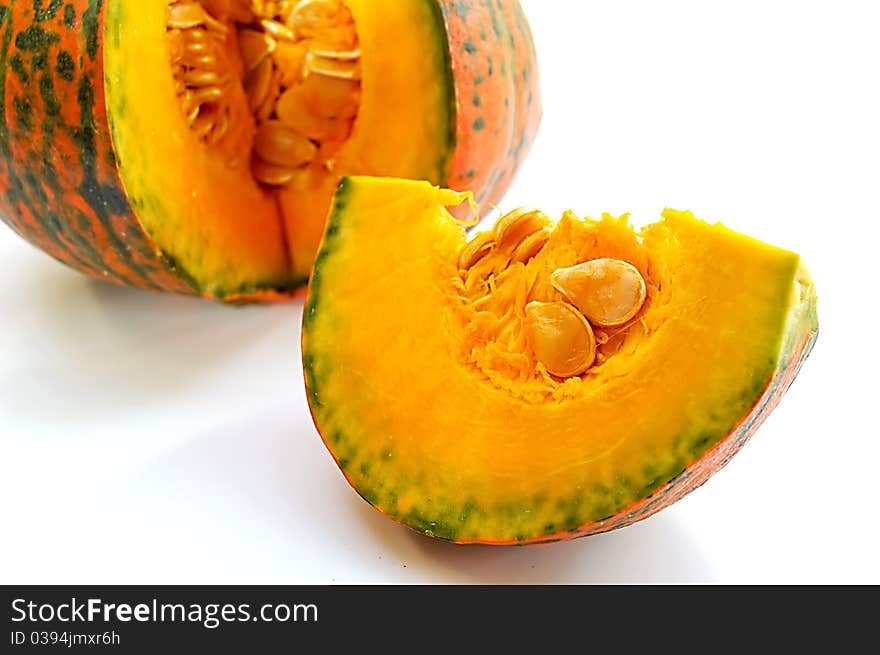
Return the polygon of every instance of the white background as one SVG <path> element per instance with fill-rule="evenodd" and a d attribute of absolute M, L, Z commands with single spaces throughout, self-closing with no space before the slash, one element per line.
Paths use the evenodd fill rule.
<path fill-rule="evenodd" d="M 540 548 L 459 547 L 422 538 L 379 515 L 350 491 L 317 437 L 307 412 L 299 360 L 300 304 L 236 310 L 201 301 L 120 289 L 88 280 L 38 253 L 5 229 L 0 230 L 0 293 L 3 321 L 0 355 L 0 577 L 3 583 L 391 583 L 880 582 L 877 499 L 880 458 L 878 399 L 877 225 L 880 218 L 880 46 L 874 2 L 589 2 L 525 1 L 540 53 L 545 101 L 545 121 L 532 155 L 502 206 L 537 205 L 556 214 L 569 207 L 586 214 L 632 212 L 637 223 L 654 220 L 665 206 L 685 209 L 801 253 L 812 269 L 820 295 L 821 336 L 814 353 L 779 408 L 733 462 L 696 493 L 646 522 L 611 534 Z"/>

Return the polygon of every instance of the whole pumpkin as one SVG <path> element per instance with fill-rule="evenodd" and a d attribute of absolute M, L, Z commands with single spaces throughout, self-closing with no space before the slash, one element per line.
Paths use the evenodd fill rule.
<path fill-rule="evenodd" d="M 198 295 L 231 301 L 284 298 L 301 288 L 309 275 L 335 187 L 341 175 L 366 174 L 422 179 L 456 189 L 471 189 L 482 208 L 500 199 L 534 141 L 541 113 L 535 51 L 528 25 L 517 0 L 88 0 L 52 1 L 10 0 L 0 8 L 0 217 L 25 239 L 59 260 L 87 274 L 124 285 Z"/>

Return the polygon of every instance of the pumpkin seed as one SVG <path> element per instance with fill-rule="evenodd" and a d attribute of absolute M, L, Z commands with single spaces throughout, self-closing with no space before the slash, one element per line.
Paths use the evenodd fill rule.
<path fill-rule="evenodd" d="M 334 49 L 332 45 L 328 44 L 322 44 L 314 42 L 309 50 L 317 57 L 345 61 L 354 61 L 359 59 L 361 55 L 359 48 L 344 50 Z"/>
<path fill-rule="evenodd" d="M 202 105 L 207 103 L 216 102 L 222 99 L 224 95 L 223 89 L 217 86 L 206 86 L 199 88 L 192 93 L 192 102 L 198 105 Z"/>
<path fill-rule="evenodd" d="M 272 55 L 277 68 L 281 71 L 281 83 L 286 89 L 302 82 L 304 78 L 305 68 L 305 59 L 308 51 L 308 47 L 304 42 L 297 43 L 293 43 L 286 41 L 277 42 L 275 50 Z"/>
<path fill-rule="evenodd" d="M 260 24 L 268 35 L 279 40 L 296 41 L 296 34 L 289 28 L 278 21 L 262 19 Z"/>
<path fill-rule="evenodd" d="M 548 241 L 552 232 L 552 228 L 546 227 L 525 237 L 515 249 L 512 256 L 512 261 L 524 263 L 536 256 L 543 248 Z"/>
<path fill-rule="evenodd" d="M 183 82 L 190 87 L 195 87 L 216 86 L 221 81 L 219 73 L 215 71 L 193 69 L 183 75 Z"/>
<path fill-rule="evenodd" d="M 360 87 L 356 81 L 317 75 L 310 75 L 303 84 L 303 99 L 309 111 L 320 117 L 349 119 L 355 117 L 358 109 Z"/>
<path fill-rule="evenodd" d="M 565 302 L 542 302 L 532 301 L 525 306 L 525 327 L 528 340 L 537 361 L 541 363 L 550 374 L 562 378 L 567 378 L 579 375 L 594 364 L 596 356 L 596 342 L 592 328 L 585 318 L 575 307 Z"/>
<path fill-rule="evenodd" d="M 333 15 L 338 12 L 340 3 L 336 0 L 299 0 L 288 16 L 288 26 L 302 33 L 306 34 L 322 25 L 332 21 Z"/>
<path fill-rule="evenodd" d="M 614 327 L 622 325 L 634 318 L 644 305 L 646 298 L 646 283 L 638 269 L 630 263 L 617 259 L 599 258 L 567 268 L 558 269 L 551 274 L 551 285 L 577 307 L 592 324 L 601 327 Z"/>
<path fill-rule="evenodd" d="M 204 22 L 208 30 L 210 36 L 218 37 L 224 40 L 228 32 L 228 28 L 225 23 L 219 21 L 206 12 Z"/>
<path fill-rule="evenodd" d="M 271 86 L 274 69 L 274 65 L 271 59 L 265 59 L 245 80 L 245 88 L 249 106 L 252 111 L 256 111 L 263 103 L 269 95 Z"/>
<path fill-rule="evenodd" d="M 220 21 L 228 20 L 233 0 L 201 0 L 201 3 L 204 10 L 214 18 Z M 239 3 L 239 0 L 234 0 L 235 5 Z"/>
<path fill-rule="evenodd" d="M 181 29 L 187 29 L 195 27 L 199 25 L 204 25 L 206 20 L 210 18 L 201 5 L 197 2 L 181 2 L 170 5 L 167 10 L 167 26 L 172 28 Z"/>
<path fill-rule="evenodd" d="M 255 157 L 255 159 L 252 163 L 251 170 L 253 176 L 257 181 L 270 186 L 285 186 L 291 182 L 297 173 L 295 169 L 287 168 L 268 163 Z"/>
<path fill-rule="evenodd" d="M 279 119 L 293 129 L 317 141 L 322 141 L 329 137 L 334 131 L 334 122 L 330 119 L 321 117 L 310 111 L 306 102 L 304 86 L 300 85 L 290 88 L 281 95 L 276 106 L 276 113 Z"/>
<path fill-rule="evenodd" d="M 476 235 L 462 250 L 459 256 L 458 265 L 459 269 L 464 272 L 468 270 L 491 251 L 494 245 L 494 236 L 492 232 L 481 232 Z"/>
<path fill-rule="evenodd" d="M 209 44 L 204 40 L 192 38 L 187 34 L 187 42 L 185 46 L 185 52 L 184 56 L 196 57 L 207 56 L 209 52 L 210 48 Z"/>
<path fill-rule="evenodd" d="M 311 162 L 317 151 L 316 147 L 310 140 L 291 129 L 278 120 L 270 120 L 263 123 L 258 127 L 254 141 L 254 153 L 266 162 L 290 168 L 296 168 Z"/>
<path fill-rule="evenodd" d="M 263 102 L 254 110 L 253 114 L 258 124 L 267 120 L 275 113 L 278 100 L 281 92 L 281 88 L 277 69 L 273 68 L 273 72 L 270 80 L 268 92 Z"/>
<path fill-rule="evenodd" d="M 313 51 L 309 51 L 306 56 L 306 69 L 311 73 L 336 78 L 351 80 L 358 79 L 359 75 L 359 61 L 349 61 L 326 58 L 318 55 Z"/>
<path fill-rule="evenodd" d="M 237 35 L 240 54 L 244 68 L 245 73 L 249 73 L 262 63 L 275 49 L 277 41 L 267 34 L 251 29 L 239 29 Z"/>
<path fill-rule="evenodd" d="M 550 219 L 539 210 L 531 208 L 518 208 L 499 219 L 494 228 L 495 239 L 500 247 L 515 250 L 526 237 L 538 231 L 551 225 Z"/>

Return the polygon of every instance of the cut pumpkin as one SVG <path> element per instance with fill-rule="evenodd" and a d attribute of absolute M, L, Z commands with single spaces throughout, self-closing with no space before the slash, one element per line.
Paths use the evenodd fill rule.
<path fill-rule="evenodd" d="M 122 284 L 234 300 L 284 297 L 301 287 L 308 277 L 339 176 L 349 174 L 393 175 L 475 190 L 484 206 L 499 199 L 527 153 L 537 128 L 541 113 L 534 45 L 517 0 L 76 0 L 46 3 L 13 0 L 0 7 L 0 217 L 21 235 L 56 258 L 91 275 Z"/>
<path fill-rule="evenodd" d="M 303 359 L 308 399 L 318 433 L 357 493 L 382 512 L 422 533 L 452 541 L 498 544 L 547 542 L 611 530 L 645 518 L 697 487 L 731 458 L 780 399 L 812 347 L 818 331 L 814 286 L 798 255 L 699 220 L 685 212 L 666 210 L 662 220 L 636 232 L 625 218 L 580 219 L 569 212 L 555 225 L 539 211 L 517 210 L 471 240 L 447 209 L 461 204 L 466 196 L 425 183 L 360 177 L 344 179 L 339 186 L 310 287 L 303 323 Z"/>

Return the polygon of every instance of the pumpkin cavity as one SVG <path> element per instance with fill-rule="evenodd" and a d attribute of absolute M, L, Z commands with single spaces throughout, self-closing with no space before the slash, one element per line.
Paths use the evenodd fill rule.
<path fill-rule="evenodd" d="M 166 34 L 177 95 L 183 115 L 194 135 L 209 148 L 217 149 L 234 169 L 246 162 L 254 179 L 265 187 L 279 190 L 292 185 L 307 186 L 334 170 L 335 156 L 350 137 L 359 108 L 361 88 L 359 39 L 352 14 L 342 0 L 178 0 L 168 6 Z"/>
<path fill-rule="evenodd" d="M 519 208 L 501 217 L 492 230 L 478 233 L 462 246 L 458 256 L 457 307 L 465 328 L 460 357 L 494 385 L 530 402 L 556 401 L 582 393 L 579 386 L 598 377 L 608 362 L 620 355 L 632 355 L 658 326 L 662 311 L 656 311 L 662 303 L 660 267 L 651 267 L 651 254 L 625 218 L 604 217 L 601 221 L 582 220 L 568 211 L 557 225 L 539 209 Z"/>

